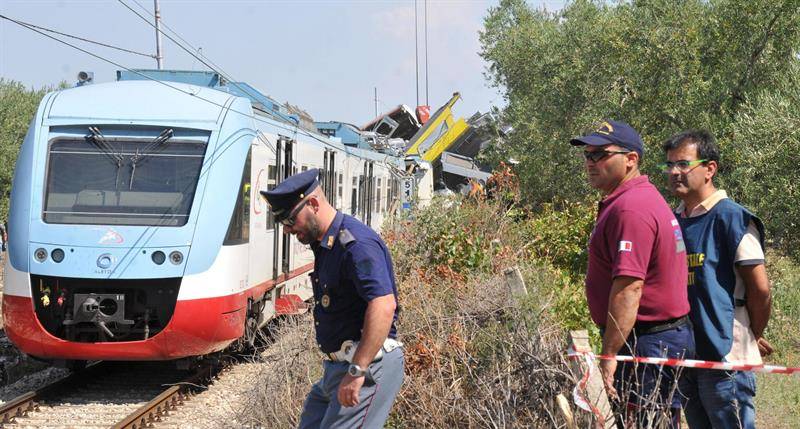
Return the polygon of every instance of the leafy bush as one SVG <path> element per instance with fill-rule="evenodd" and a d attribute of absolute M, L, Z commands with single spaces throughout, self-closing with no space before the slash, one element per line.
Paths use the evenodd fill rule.
<path fill-rule="evenodd" d="M 588 239 L 595 222 L 596 212 L 595 204 L 589 202 L 577 203 L 564 202 L 559 204 L 546 203 L 541 206 L 527 223 L 525 234 L 533 256 L 563 270 L 574 279 L 582 277 L 586 270 L 588 255 Z"/>
<path fill-rule="evenodd" d="M 0 79 L 0 221 L 7 218 L 8 202 L 15 163 L 20 147 L 40 100 L 49 89 L 33 90 L 27 90 L 21 83 Z"/>
<path fill-rule="evenodd" d="M 721 178 L 729 184 L 732 197 L 751 209 L 762 218 L 767 229 L 767 238 L 796 260 L 800 260 L 800 165 L 800 83 L 800 69 L 793 74 L 791 83 L 779 88 L 764 92 L 760 97 L 748 103 L 737 117 L 731 140 L 721 142 L 723 151 L 722 166 L 729 166 L 721 172 Z"/>

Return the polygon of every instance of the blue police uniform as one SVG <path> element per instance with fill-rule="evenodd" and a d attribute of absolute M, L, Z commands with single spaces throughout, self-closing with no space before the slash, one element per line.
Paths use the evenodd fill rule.
<path fill-rule="evenodd" d="M 324 353 L 331 353 L 339 350 L 343 342 L 350 340 L 356 341 L 360 340 L 367 304 L 372 299 L 391 294 L 398 296 L 391 259 L 388 249 L 376 232 L 353 217 L 338 212 L 327 232 L 319 243 L 312 245 L 315 257 L 315 269 L 311 275 L 315 300 L 314 313 L 317 343 Z M 396 323 L 398 311 L 396 308 L 389 338 L 396 338 Z"/>
<path fill-rule="evenodd" d="M 329 358 L 324 361 L 324 375 L 312 388 L 305 402 L 299 428 L 323 428 L 382 427 L 388 416 L 393 402 L 402 384 L 404 359 L 402 350 L 395 341 L 398 309 L 396 309 L 389 334 L 379 359 L 370 364 L 360 392 L 359 403 L 353 407 L 341 407 L 337 398 L 339 384 L 347 372 L 350 362 L 336 357 L 343 345 L 360 340 L 368 303 L 373 299 L 391 294 L 397 297 L 397 290 L 389 250 L 376 232 L 353 217 L 338 212 L 320 242 L 312 244 L 315 260 L 314 271 L 311 275 L 314 295 L 314 319 L 316 339 L 321 351 Z M 318 170 L 313 169 L 288 178 L 273 190 L 264 192 L 278 221 L 290 216 L 294 209 L 317 185 Z"/>

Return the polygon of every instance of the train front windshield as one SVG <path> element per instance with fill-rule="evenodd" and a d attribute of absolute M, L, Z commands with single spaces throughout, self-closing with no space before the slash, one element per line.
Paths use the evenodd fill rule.
<path fill-rule="evenodd" d="M 46 223 L 154 226 L 183 226 L 188 220 L 204 157 L 208 139 L 182 138 L 171 129 L 165 129 L 146 137 L 115 137 L 95 128 L 90 128 L 90 133 L 84 137 L 57 138 L 50 140 L 43 219 Z"/>

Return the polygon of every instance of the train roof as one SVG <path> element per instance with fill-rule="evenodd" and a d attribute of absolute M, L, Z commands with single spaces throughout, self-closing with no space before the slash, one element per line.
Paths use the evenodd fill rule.
<path fill-rule="evenodd" d="M 47 111 L 45 119 L 50 125 L 71 124 L 78 122 L 86 122 L 127 123 L 132 121 L 158 123 L 162 122 L 185 123 L 187 128 L 215 129 L 222 109 L 236 96 L 209 88 L 174 82 L 166 84 L 149 81 L 128 81 L 87 85 L 59 91 L 53 94 L 51 105 Z M 246 115 L 250 112 L 240 112 Z"/>
<path fill-rule="evenodd" d="M 248 99 L 256 113 L 271 116 L 275 119 L 295 125 L 300 123 L 300 116 L 290 114 L 287 108 L 272 98 L 265 95 L 250 85 L 244 82 L 233 82 L 227 80 L 217 72 L 205 71 L 167 70 L 135 69 L 137 70 L 123 70 L 117 71 L 117 81 L 133 81 L 146 80 L 175 83 L 183 83 L 203 87 L 211 88 L 215 90 L 228 93 Z"/>

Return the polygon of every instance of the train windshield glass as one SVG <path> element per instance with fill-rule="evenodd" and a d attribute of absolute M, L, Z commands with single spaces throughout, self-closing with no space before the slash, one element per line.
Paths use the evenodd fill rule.
<path fill-rule="evenodd" d="M 44 214 L 44 221 L 48 223 L 159 226 L 183 226 L 188 220 L 206 148 L 206 140 L 176 138 L 171 128 L 149 138 L 106 137 L 96 128 L 84 138 L 58 138 L 50 142 Z"/>

